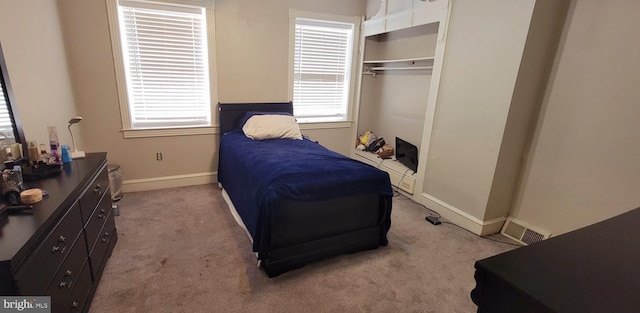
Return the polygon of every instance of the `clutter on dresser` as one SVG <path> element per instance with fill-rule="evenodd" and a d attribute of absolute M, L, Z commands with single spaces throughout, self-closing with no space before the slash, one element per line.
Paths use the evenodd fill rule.
<path fill-rule="evenodd" d="M 33 204 L 41 201 L 48 196 L 48 193 L 44 190 L 37 188 L 32 188 L 20 192 L 19 196 L 19 200 L 15 198 L 14 190 L 9 190 L 5 196 L 4 189 L 3 190 L 3 202 L 0 202 L 0 220 L 8 215 L 16 215 L 33 214 Z"/>
<path fill-rule="evenodd" d="M 23 178 L 25 182 L 31 182 L 58 175 L 62 172 L 61 166 L 56 164 L 48 164 L 40 160 L 38 163 L 29 167 L 24 168 L 23 173 Z"/>
<path fill-rule="evenodd" d="M 39 144 L 35 141 L 29 141 L 27 144 L 28 158 L 22 154 L 22 145 L 13 153 L 4 152 L 0 157 L 4 157 L 5 162 L 12 162 L 15 169 L 20 171 L 22 181 L 27 182 L 31 182 L 58 175 L 63 171 L 61 164 L 71 162 L 70 150 L 68 146 L 62 146 L 62 150 L 57 140 L 57 132 L 54 127 L 48 127 L 50 140 L 49 147 L 53 153 L 49 152 L 46 144 Z"/>
<path fill-rule="evenodd" d="M 21 165 L 14 162 L 14 160 L 9 160 L 4 162 L 4 168 L 2 171 L 0 178 L 0 188 L 4 202 L 1 206 L 0 218 L 14 212 L 31 214 L 31 212 L 25 212 L 25 210 L 30 210 L 34 207 L 30 204 L 24 203 L 21 200 L 21 193 L 24 189 Z"/>
<path fill-rule="evenodd" d="M 20 200 L 20 193 L 23 188 L 23 180 L 20 165 L 15 165 L 14 161 L 5 161 L 4 164 L 5 168 L 3 169 L 0 181 L 2 193 L 3 198 L 7 204 L 12 205 L 18 205 Z"/>
<path fill-rule="evenodd" d="M 43 190 L 38 188 L 30 188 L 32 189 L 23 190 L 20 194 L 20 200 L 23 204 L 27 204 L 28 205 L 36 203 L 42 201 L 44 194 L 43 195 Z"/>
<path fill-rule="evenodd" d="M 0 160 L 4 166 L 0 171 L 0 194 L 2 202 L 3 214 L 31 209 L 32 205 L 43 200 L 47 195 L 46 191 L 37 188 L 29 189 L 25 186 L 24 182 L 32 182 L 59 175 L 62 171 L 66 164 L 71 162 L 73 158 L 71 148 L 67 145 L 59 145 L 57 128 L 49 125 L 47 129 L 49 141 L 49 145 L 43 144 L 38 145 L 37 141 L 28 141 L 26 148 L 27 155 L 23 154 L 23 146 L 18 143 L 13 143 L 12 139 L 0 141 Z M 79 118 L 71 120 L 70 124 L 77 123 Z"/>
<path fill-rule="evenodd" d="M 0 162 L 3 162 L 3 167 L 0 171 L 0 206 L 3 210 L 2 215 L 14 213 L 19 214 L 31 214 L 32 205 L 40 201 L 47 196 L 46 191 L 39 189 L 30 189 L 25 186 L 25 182 L 31 182 L 58 175 L 62 172 L 62 167 L 59 156 L 52 158 L 46 149 L 46 145 L 40 145 L 39 150 L 36 141 L 30 141 L 27 145 L 28 156 L 23 154 L 22 145 L 18 144 L 4 142 L 0 143 Z M 58 147 L 56 140 L 57 137 L 55 128 L 50 128 L 51 147 L 55 152 Z"/>

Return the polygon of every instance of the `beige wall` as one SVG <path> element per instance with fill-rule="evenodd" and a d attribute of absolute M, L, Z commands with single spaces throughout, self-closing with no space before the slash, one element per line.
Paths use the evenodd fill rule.
<path fill-rule="evenodd" d="M 80 112 L 85 118 L 85 143 L 88 151 L 108 151 L 109 162 L 121 165 L 125 182 L 147 182 L 165 177 L 202 176 L 217 171 L 217 151 L 219 135 L 206 135 L 128 139 L 122 139 L 120 116 L 105 1 L 67 0 L 58 0 L 76 98 Z M 311 0 L 299 1 L 280 0 L 276 1 L 217 0 L 215 14 L 218 91 L 218 102 L 288 101 L 288 67 L 289 9 L 354 16 L 364 14 L 364 1 L 315 1 Z M 345 154 L 351 144 L 351 128 L 325 131 L 319 130 L 305 131 L 327 146 Z M 156 161 L 156 152 L 163 152 L 164 161 Z"/>
<path fill-rule="evenodd" d="M 139 139 L 123 139 L 120 129 L 122 128 L 115 78 L 113 58 L 111 49 L 105 1 L 58 0 L 69 64 L 72 73 L 75 99 L 83 119 L 86 152 L 107 151 L 109 162 L 119 164 L 125 180 L 181 175 L 215 171 L 214 162 L 214 154 L 217 147 L 217 137 L 213 135 L 145 138 Z M 156 152 L 163 153 L 163 161 L 156 161 Z"/>
<path fill-rule="evenodd" d="M 458 0 L 453 3 L 448 30 L 446 47 L 434 122 L 429 146 L 424 183 L 422 192 L 467 214 L 479 221 L 484 221 L 491 188 L 494 181 L 496 166 L 523 52 L 535 1 L 516 1 L 490 0 L 484 1 Z M 509 206 L 501 208 L 503 215 L 508 211 Z"/>
<path fill-rule="evenodd" d="M 47 126 L 56 126 L 60 143 L 71 145 L 71 138 L 67 129 L 69 119 L 77 114 L 74 102 L 58 14 L 55 2 L 49 1 L 26 0 L 22 1 L 0 1 L 0 38 L 11 83 L 26 139 L 48 144 Z M 86 125 L 82 123 L 74 128 L 77 144 L 82 148 L 82 139 L 81 130 Z"/>
<path fill-rule="evenodd" d="M 511 215 L 519 219 L 552 232 L 556 235 L 582 227 L 640 206 L 640 122 L 640 58 L 640 41 L 636 40 L 640 24 L 640 2 L 633 0 L 608 1 L 586 0 L 574 0 L 571 4 L 545 97 L 532 145 L 527 159 L 520 192 Z"/>
<path fill-rule="evenodd" d="M 568 1 L 546 0 L 538 0 L 535 5 L 525 46 L 510 106 L 496 167 L 494 180 L 489 198 L 485 215 L 485 220 L 504 216 L 512 206 L 518 186 L 517 184 L 523 163 L 523 154 L 530 143 L 531 135 L 537 118 L 557 47 L 568 7 Z"/>

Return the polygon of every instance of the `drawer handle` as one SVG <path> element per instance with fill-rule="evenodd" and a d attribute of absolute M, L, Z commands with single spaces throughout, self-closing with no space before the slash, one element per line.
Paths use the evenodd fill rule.
<path fill-rule="evenodd" d="M 72 271 L 71 270 L 67 270 L 64 277 L 62 282 L 60 282 L 59 287 L 59 288 L 63 288 L 65 287 L 70 288 L 72 284 L 73 280 L 71 276 L 72 275 Z"/>
<path fill-rule="evenodd" d="M 106 213 L 104 209 L 101 209 L 99 214 L 97 215 L 98 219 L 103 219 L 105 217 L 105 213 Z"/>
<path fill-rule="evenodd" d="M 73 301 L 71 305 L 71 309 L 70 312 L 79 312 L 79 307 L 78 309 L 79 303 L 75 301 Z"/>
<path fill-rule="evenodd" d="M 97 184 L 95 188 L 93 190 L 94 193 L 99 196 L 100 195 L 102 194 L 102 186 L 99 184 Z"/>
<path fill-rule="evenodd" d="M 52 249 L 52 253 L 54 253 L 58 252 L 61 254 L 62 254 L 65 252 L 66 248 L 65 240 L 67 239 L 63 236 L 60 236 L 58 242 L 54 245 Z"/>
<path fill-rule="evenodd" d="M 109 232 L 105 232 L 104 235 L 103 239 L 102 240 L 103 243 L 108 243 L 109 241 L 109 234 L 110 236 Z"/>

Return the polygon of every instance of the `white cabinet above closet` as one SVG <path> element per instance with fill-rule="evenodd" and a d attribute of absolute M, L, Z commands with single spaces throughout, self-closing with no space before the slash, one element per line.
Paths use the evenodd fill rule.
<path fill-rule="evenodd" d="M 449 0 L 368 0 L 377 4 L 378 10 L 368 19 L 364 23 L 364 35 L 369 36 L 420 25 L 429 24 L 446 20 L 449 10 Z M 444 38 L 437 38 L 441 40 Z"/>

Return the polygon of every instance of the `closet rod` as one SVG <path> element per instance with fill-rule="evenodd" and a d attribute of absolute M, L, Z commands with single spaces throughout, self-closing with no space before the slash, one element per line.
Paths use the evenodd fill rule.
<path fill-rule="evenodd" d="M 372 67 L 368 69 L 372 71 L 389 70 L 416 70 L 433 69 L 433 67 L 431 66 L 421 66 L 417 67 Z"/>

